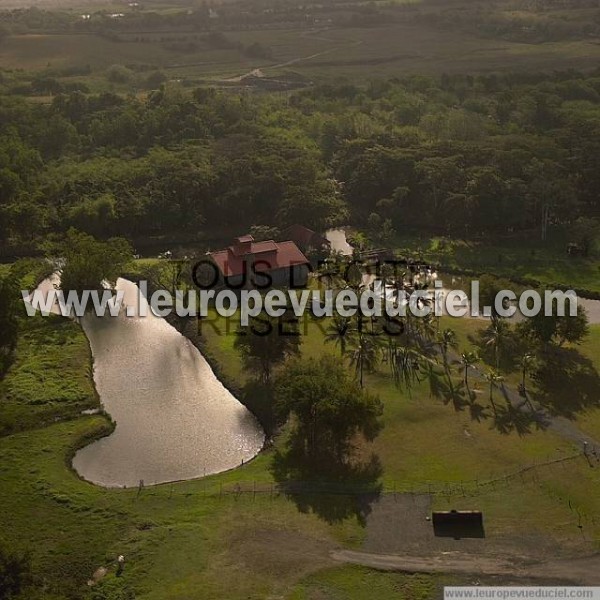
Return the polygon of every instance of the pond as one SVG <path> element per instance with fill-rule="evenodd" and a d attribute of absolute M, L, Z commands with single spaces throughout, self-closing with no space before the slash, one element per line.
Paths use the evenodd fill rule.
<path fill-rule="evenodd" d="M 253 415 L 223 386 L 197 348 L 164 319 L 156 316 L 148 308 L 146 317 L 120 315 L 116 317 L 98 317 L 90 313 L 80 320 L 89 340 L 94 360 L 94 381 L 104 408 L 116 423 L 115 432 L 77 451 L 72 466 L 86 480 L 106 487 L 138 485 L 141 479 L 147 485 L 194 478 L 231 469 L 253 458 L 263 447 L 264 433 Z M 118 279 L 117 289 L 124 290 L 124 305 L 136 307 L 136 315 L 147 300 L 139 298 L 138 287 L 128 280 Z M 53 285 L 46 280 L 41 286 L 43 290 Z"/>

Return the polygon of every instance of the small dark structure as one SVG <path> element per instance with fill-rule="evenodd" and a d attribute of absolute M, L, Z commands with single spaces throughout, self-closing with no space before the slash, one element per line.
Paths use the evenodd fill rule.
<path fill-rule="evenodd" d="M 388 248 L 379 248 L 377 249 L 366 250 L 360 253 L 360 259 L 364 261 L 379 261 L 392 260 L 395 258 L 394 254 L 392 250 Z"/>
<path fill-rule="evenodd" d="M 432 513 L 432 519 L 434 531 L 434 535 L 438 537 L 451 537 L 456 539 L 465 538 L 485 538 L 485 533 L 483 523 L 483 516 L 481 511 L 462 511 L 453 510 L 449 511 L 436 511 Z"/>
<path fill-rule="evenodd" d="M 568 243 L 566 249 L 568 255 L 571 256 L 585 256 L 586 254 L 585 250 L 580 244 L 571 242 L 573 243 Z"/>

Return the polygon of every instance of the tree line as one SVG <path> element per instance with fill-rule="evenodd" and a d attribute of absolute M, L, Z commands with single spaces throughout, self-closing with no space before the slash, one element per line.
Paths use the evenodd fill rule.
<path fill-rule="evenodd" d="M 218 231 L 224 238 L 255 226 L 284 227 L 297 222 L 319 229 L 342 223 L 389 231 L 412 227 L 428 232 L 474 237 L 485 234 L 526 231 L 547 226 L 580 231 L 599 216 L 600 75 L 557 74 L 420 77 L 374 81 L 366 85 L 322 85 L 284 97 L 262 96 L 204 88 L 189 90 L 167 83 L 144 99 L 107 93 L 93 95 L 77 92 L 56 95 L 50 105 L 33 104 L 17 97 L 0 97 L 0 235 L 4 241 L 33 245 L 49 233 L 76 228 L 100 237 L 118 235 L 133 239 L 187 233 L 198 239 Z"/>

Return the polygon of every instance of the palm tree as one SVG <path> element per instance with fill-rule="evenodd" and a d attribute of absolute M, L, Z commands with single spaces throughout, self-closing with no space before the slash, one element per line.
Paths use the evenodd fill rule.
<path fill-rule="evenodd" d="M 474 367 L 474 365 L 478 363 L 480 359 L 478 354 L 474 351 L 466 351 L 461 353 L 460 359 L 459 361 L 464 369 L 464 382 L 467 389 L 469 392 L 468 373 L 470 368 Z"/>
<path fill-rule="evenodd" d="M 325 335 L 325 343 L 333 343 L 340 348 L 340 352 L 342 356 L 345 355 L 347 342 L 352 338 L 354 331 L 351 327 L 351 319 L 340 315 L 336 315 L 327 328 Z"/>
<path fill-rule="evenodd" d="M 381 284 L 382 290 L 385 299 L 385 289 L 389 282 L 394 280 L 396 275 L 394 265 L 387 263 L 383 263 L 380 267 L 379 277 Z"/>
<path fill-rule="evenodd" d="M 419 380 L 419 376 L 423 371 L 425 367 L 431 364 L 430 360 L 414 347 L 408 346 L 396 346 L 394 352 L 394 356 L 391 362 L 392 372 L 396 386 L 400 387 L 405 386 L 409 391 L 414 381 Z"/>
<path fill-rule="evenodd" d="M 510 327 L 508 323 L 500 317 L 492 316 L 490 326 L 485 330 L 483 338 L 485 345 L 493 348 L 495 359 L 495 366 L 498 370 L 500 363 L 501 350 L 504 344 L 510 331 Z"/>
<path fill-rule="evenodd" d="M 355 232 L 349 236 L 348 240 L 357 255 L 369 247 L 370 243 L 366 235 L 362 232 Z"/>
<path fill-rule="evenodd" d="M 429 313 L 424 317 L 420 319 L 420 332 L 424 338 L 430 341 L 434 340 L 439 331 L 439 317 L 438 317 L 431 313 Z"/>
<path fill-rule="evenodd" d="M 359 377 L 360 386 L 363 387 L 363 377 L 365 369 L 370 372 L 374 371 L 378 360 L 378 347 L 375 338 L 360 333 L 352 342 L 353 347 L 349 353 L 351 365 L 355 367 L 355 376 Z"/>
<path fill-rule="evenodd" d="M 489 399 L 495 416 L 497 416 L 497 408 L 494 401 L 493 396 L 493 391 L 495 386 L 499 383 L 503 381 L 503 377 L 495 370 L 490 370 L 485 374 L 485 378 L 489 383 Z"/>
<path fill-rule="evenodd" d="M 530 353 L 526 353 L 519 358 L 518 364 L 521 369 L 522 377 L 521 387 L 522 393 L 529 405 L 533 411 L 533 407 L 531 401 L 527 392 L 526 383 L 526 379 L 528 374 L 535 370 L 538 366 L 538 361 L 535 355 Z"/>
<path fill-rule="evenodd" d="M 446 371 L 448 366 L 447 357 L 448 351 L 450 348 L 454 349 L 458 349 L 458 344 L 455 332 L 451 329 L 448 328 L 437 334 L 437 340 L 443 360 Z"/>

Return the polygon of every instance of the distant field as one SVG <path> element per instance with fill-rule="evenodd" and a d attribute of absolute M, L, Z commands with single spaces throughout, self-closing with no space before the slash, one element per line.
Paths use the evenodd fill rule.
<path fill-rule="evenodd" d="M 205 78 L 232 77 L 260 67 L 268 76 L 292 70 L 314 79 L 342 77 L 361 79 L 376 76 L 392 76 L 410 73 L 438 74 L 443 73 L 524 70 L 590 69 L 598 65 L 600 45 L 594 40 L 555 42 L 528 44 L 477 37 L 456 31 L 441 31 L 424 25 L 399 22 L 388 26 L 363 28 L 265 29 L 224 32 L 231 43 L 246 46 L 257 42 L 269 50 L 271 58 L 250 58 L 238 49 L 211 49 L 194 40 L 202 39 L 201 35 L 189 34 L 181 36 L 196 43 L 197 48 L 184 52 L 175 50 L 158 34 L 124 34 L 121 42 L 91 34 L 73 35 L 43 35 L 31 34 L 10 36 L 0 43 L 0 61 L 5 68 L 37 70 L 89 65 L 93 71 L 102 71 L 112 64 L 145 65 L 166 69 L 170 77 Z M 179 34 L 168 34 L 169 38 L 177 39 Z"/>
<path fill-rule="evenodd" d="M 121 43 L 95 35 L 39 35 L 29 34 L 9 37 L 0 46 L 0 59 L 5 67 L 39 70 L 49 67 L 58 68 L 89 65 L 93 69 L 103 69 L 113 64 L 135 64 L 165 67 L 183 62 L 179 54 L 167 51 L 160 43 L 145 42 Z M 237 52 L 228 50 L 217 50 L 198 53 L 189 62 L 199 61 L 206 64 L 229 64 L 238 60 Z M 202 71 L 202 65 L 198 65 L 198 71 Z"/>
<path fill-rule="evenodd" d="M 314 37 L 325 36 L 331 39 L 331 48 L 338 48 L 331 53 L 304 60 L 294 64 L 293 69 L 314 76 L 329 74 L 341 75 L 353 78 L 362 75 L 366 77 L 381 76 L 392 76 L 399 73 L 422 73 L 429 74 L 497 71 L 573 68 L 588 69 L 596 66 L 600 57 L 600 45 L 588 41 L 548 43 L 536 45 L 483 38 L 454 31 L 444 32 L 421 25 L 397 23 L 386 27 L 330 30 Z"/>

